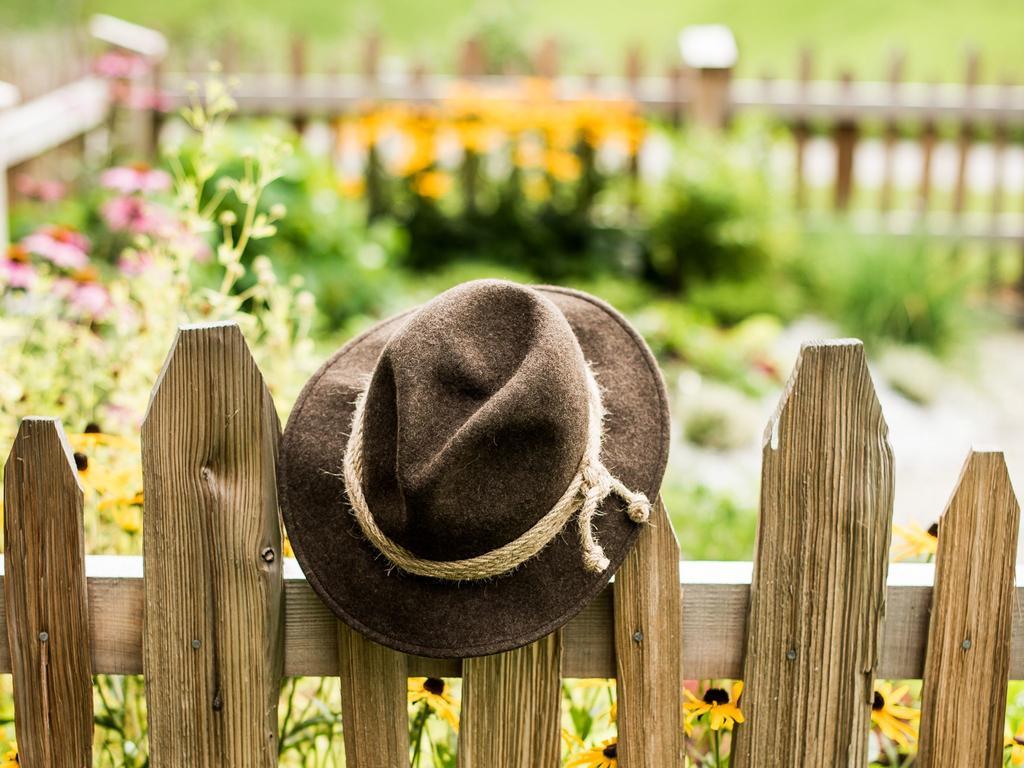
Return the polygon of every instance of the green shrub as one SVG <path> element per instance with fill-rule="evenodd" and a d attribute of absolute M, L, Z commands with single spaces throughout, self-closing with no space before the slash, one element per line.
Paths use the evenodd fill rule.
<path fill-rule="evenodd" d="M 671 480 L 671 475 L 661 492 L 679 541 L 682 555 L 685 559 L 700 560 L 749 560 L 753 558 L 757 521 L 756 503 L 742 501 L 734 494 L 714 489 L 702 484 L 685 484 Z"/>
<path fill-rule="evenodd" d="M 713 296 L 706 292 L 708 286 L 723 279 L 736 288 L 763 276 L 772 264 L 787 230 L 787 218 L 776 206 L 766 168 L 765 150 L 759 139 L 763 129 L 756 126 L 752 130 L 741 130 L 734 139 L 711 138 L 701 134 L 682 134 L 673 145 L 673 166 L 661 189 L 647 190 L 644 206 L 648 229 L 643 238 L 643 275 L 647 281 L 671 291 L 692 294 L 705 290 L 709 310 L 723 310 L 732 322 L 750 313 L 744 299 L 753 298 L 758 311 L 774 303 L 764 295 L 743 294 L 740 302 L 729 302 L 722 293 Z"/>
<path fill-rule="evenodd" d="M 847 233 L 841 230 L 808 237 L 805 255 L 805 286 L 815 308 L 838 322 L 843 332 L 874 344 L 892 342 L 917 345 L 939 353 L 945 352 L 969 333 L 976 320 L 968 305 L 973 275 L 949 248 L 921 239 L 906 240 L 887 237 L 870 237 Z"/>

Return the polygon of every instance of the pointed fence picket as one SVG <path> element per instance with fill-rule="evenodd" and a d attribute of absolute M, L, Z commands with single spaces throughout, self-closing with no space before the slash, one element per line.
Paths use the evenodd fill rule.
<path fill-rule="evenodd" d="M 18 736 L 25 766 L 82 766 L 91 763 L 91 674 L 146 674 L 151 765 L 270 766 L 277 762 L 277 697 L 282 675 L 340 675 L 345 749 L 351 768 L 400 768 L 408 763 L 406 677 L 464 677 L 459 767 L 559 765 L 560 684 L 563 677 L 616 677 L 618 693 L 618 764 L 624 768 L 677 767 L 682 753 L 681 679 L 743 676 L 746 685 L 733 765 L 864 765 L 875 678 L 924 678 L 921 765 L 968 764 L 947 755 L 971 755 L 988 765 L 998 765 L 1007 680 L 1024 676 L 1024 590 L 1013 583 L 1019 509 L 1000 453 L 972 452 L 942 521 L 934 590 L 931 565 L 900 564 L 887 568 L 892 498 L 892 458 L 885 426 L 859 341 L 806 344 L 766 435 L 757 555 L 754 564 L 684 563 L 662 504 L 611 586 L 559 632 L 523 649 L 482 659 L 440 660 L 404 655 L 367 641 L 336 620 L 312 592 L 293 560 L 283 561 L 274 477 L 279 426 L 271 398 L 237 326 L 223 324 L 182 328 L 158 380 L 143 429 L 145 508 L 144 558 L 83 556 L 82 496 L 59 421 L 27 418 L 12 448 L 4 476 L 6 569 L 0 623 L 0 672 L 13 672 Z M 966 694 L 984 706 L 957 707 Z"/>

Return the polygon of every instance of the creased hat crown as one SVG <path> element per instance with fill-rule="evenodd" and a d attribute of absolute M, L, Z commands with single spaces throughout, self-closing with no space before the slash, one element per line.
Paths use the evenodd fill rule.
<path fill-rule="evenodd" d="M 556 503 L 576 473 L 585 449 L 588 424 L 586 363 L 574 333 L 561 312 L 540 293 L 515 284 L 496 281 L 477 281 L 454 288 L 420 308 L 385 345 L 367 388 L 363 431 L 364 449 L 363 488 L 377 524 L 389 538 L 422 559 L 445 561 L 473 558 L 502 546 L 526 532 Z"/>

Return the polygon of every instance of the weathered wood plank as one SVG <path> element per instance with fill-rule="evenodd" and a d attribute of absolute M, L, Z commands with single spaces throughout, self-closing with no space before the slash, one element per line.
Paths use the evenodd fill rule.
<path fill-rule="evenodd" d="M 686 674 L 696 679 L 742 677 L 745 636 L 752 563 L 687 562 L 682 564 L 683 600 L 682 662 Z M 86 556 L 93 668 L 95 673 L 142 674 L 142 619 L 144 603 L 141 557 Z M 921 563 L 892 563 L 877 679 L 921 679 L 927 640 L 933 565 Z M 335 619 L 305 581 L 293 559 L 285 562 L 285 675 L 337 676 L 339 672 Z M 612 602 L 609 588 L 563 628 L 563 676 L 569 678 L 611 678 L 616 674 L 612 630 Z M 408 656 L 410 676 L 460 677 L 462 668 L 459 661 Z M 1024 608 L 1014 611 L 1010 669 L 1011 680 L 1024 680 Z M 6 637 L 6 623 L 0 609 L 0 674 L 12 672 Z M 1015 587 L 1015 605 L 1024 606 L 1024 587 Z"/>
<path fill-rule="evenodd" d="M 860 341 L 844 340 L 805 345 L 776 413 L 766 430 L 762 474 L 761 509 L 747 629 L 743 706 L 748 722 L 738 730 L 734 766 L 746 768 L 771 755 L 781 764 L 863 766 L 867 760 L 867 740 L 885 594 L 893 492 L 892 453 L 887 440 L 887 429 L 873 388 Z"/>
<path fill-rule="evenodd" d="M 562 633 L 558 631 L 520 649 L 490 656 L 463 660 L 463 700 L 460 724 L 458 768 L 489 768 L 496 765 L 505 768 L 557 768 L 560 764 L 561 679 Z"/>
<path fill-rule="evenodd" d="M 1003 762 L 1003 734 L 1014 600 L 1014 567 L 1020 512 L 1001 451 L 971 451 L 941 520 L 929 635 L 924 674 L 921 731 L 917 764 L 925 768 L 936 766 L 1001 766 Z"/>
<path fill-rule="evenodd" d="M 28 766 L 81 768 L 92 764 L 93 707 L 83 529 L 83 493 L 77 479 L 71 452 L 59 420 L 30 418 L 22 421 L 4 471 L 5 618 L 13 674 L 16 730 L 21 762 Z"/>
<path fill-rule="evenodd" d="M 682 709 L 682 671 L 680 647 L 682 640 L 682 604 L 679 587 L 679 546 L 661 499 L 654 504 L 650 521 L 615 577 L 613 593 L 618 715 L 618 759 L 623 768 L 674 768 L 682 763 L 683 738 L 679 720 Z"/>
<path fill-rule="evenodd" d="M 283 658 L 283 589 L 280 527 L 277 504 L 275 470 L 279 424 L 270 395 L 236 324 L 182 327 L 158 379 L 143 426 L 145 600 L 144 653 L 151 758 L 154 766 L 277 765 L 277 705 Z"/>
<path fill-rule="evenodd" d="M 337 636 L 337 655 L 339 666 L 344 740 L 347 768 L 376 768 L 380 766 L 399 768 L 409 765 L 409 743 L 406 695 L 408 671 L 406 656 L 366 639 L 343 623 L 335 621 Z"/>

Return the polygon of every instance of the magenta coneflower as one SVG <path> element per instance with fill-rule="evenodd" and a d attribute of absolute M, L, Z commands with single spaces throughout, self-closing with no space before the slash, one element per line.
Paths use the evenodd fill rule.
<path fill-rule="evenodd" d="M 5 256 L 0 262 L 0 283 L 13 288 L 28 289 L 34 284 L 37 274 L 30 261 L 28 252 L 21 245 L 10 245 Z"/>
<path fill-rule="evenodd" d="M 101 214 L 108 227 L 113 231 L 123 231 L 135 234 L 161 234 L 167 231 L 171 224 L 169 217 L 157 206 L 140 197 L 123 194 L 108 201 L 101 207 Z"/>
<path fill-rule="evenodd" d="M 67 269 L 80 269 L 85 267 L 88 262 L 89 241 L 84 235 L 66 227 L 46 226 L 23 238 L 21 244 L 26 250 L 52 262 L 56 266 Z"/>
<path fill-rule="evenodd" d="M 171 176 L 166 172 L 141 163 L 135 165 L 110 168 L 101 174 L 100 181 L 102 186 L 115 190 L 123 194 L 159 192 L 168 190 L 171 185 Z"/>

